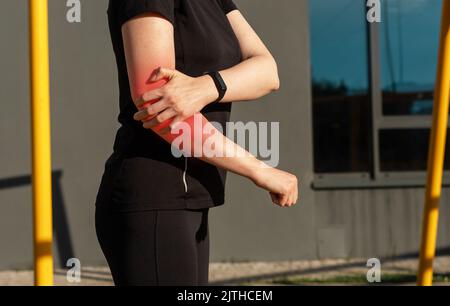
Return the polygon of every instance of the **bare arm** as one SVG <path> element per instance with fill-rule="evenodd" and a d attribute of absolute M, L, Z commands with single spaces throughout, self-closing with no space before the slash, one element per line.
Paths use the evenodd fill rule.
<path fill-rule="evenodd" d="M 173 27 L 170 22 L 154 14 L 146 14 L 133 19 L 125 23 L 122 29 L 126 59 L 131 91 L 133 100 L 139 109 L 156 107 L 159 98 L 143 101 L 142 96 L 148 91 L 157 89 L 164 90 L 167 79 L 156 80 L 155 73 L 162 66 L 175 68 L 175 52 L 173 34 Z M 191 137 L 190 153 L 198 152 L 198 146 L 202 146 L 206 140 L 219 145 L 215 148 L 221 152 L 216 156 L 199 156 L 200 159 L 214 165 L 251 179 L 257 185 L 271 192 L 273 201 L 282 206 L 291 206 L 297 201 L 297 182 L 295 176 L 279 170 L 265 166 L 253 156 L 226 137 L 212 126 L 199 112 L 194 115 L 200 118 L 201 130 L 210 130 L 208 134 L 202 134 L 200 141 Z M 170 143 L 174 141 L 177 135 L 171 133 L 167 126 L 171 123 L 170 115 L 165 118 L 160 115 L 150 123 L 145 123 L 143 127 L 148 128 Z M 190 116 L 182 122 L 189 125 L 194 130 L 194 116 Z"/>
<path fill-rule="evenodd" d="M 268 94 L 273 91 L 278 90 L 280 85 L 277 66 L 276 62 L 268 49 L 238 9 L 227 14 L 228 19 L 238 40 L 243 57 L 243 61 L 235 66 L 220 72 L 229 89 L 226 94 L 222 102 L 253 100 Z"/>

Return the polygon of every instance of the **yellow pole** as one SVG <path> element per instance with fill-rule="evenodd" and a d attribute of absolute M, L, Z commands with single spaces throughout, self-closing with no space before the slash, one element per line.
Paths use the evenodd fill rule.
<path fill-rule="evenodd" d="M 422 229 L 422 236 L 417 284 L 421 286 L 431 286 L 433 279 L 433 262 L 435 255 L 437 234 L 438 230 L 439 205 L 441 194 L 445 152 L 445 148 L 448 120 L 450 92 L 450 0 L 443 0 L 443 6 L 439 53 L 437 78 L 436 83 L 433 114 L 433 119 L 428 160 L 428 173 Z"/>
<path fill-rule="evenodd" d="M 32 160 L 33 202 L 33 221 L 35 285 L 40 286 L 53 286 L 52 228 L 52 189 L 51 158 L 50 105 L 48 28 L 48 5 L 47 0 L 29 0 L 30 16 L 30 38 L 31 90 L 31 108 Z"/>

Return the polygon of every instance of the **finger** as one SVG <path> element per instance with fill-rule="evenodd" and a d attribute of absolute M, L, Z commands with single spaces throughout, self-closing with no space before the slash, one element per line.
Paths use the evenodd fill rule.
<path fill-rule="evenodd" d="M 171 80 L 175 75 L 176 77 L 177 72 L 178 71 L 167 68 L 160 67 L 152 76 L 150 79 L 152 82 L 156 82 L 162 80 L 162 79 L 166 79 Z"/>
<path fill-rule="evenodd" d="M 170 109 L 167 109 L 158 115 L 154 118 L 148 121 L 145 121 L 143 126 L 147 129 L 152 128 L 164 122 L 177 115 L 177 114 L 172 108 L 168 108 Z"/>
<path fill-rule="evenodd" d="M 183 120 L 187 119 L 182 116 L 178 115 L 179 116 L 176 116 L 173 120 L 170 125 L 170 129 L 172 130 L 176 129 L 176 127 L 179 123 L 185 121 Z"/>
<path fill-rule="evenodd" d="M 295 204 L 296 200 L 296 196 L 297 186 L 294 186 L 291 192 L 289 203 L 289 206 L 293 206 Z"/>
<path fill-rule="evenodd" d="M 134 115 L 134 120 L 139 121 L 148 120 L 154 117 L 155 116 L 168 108 L 168 106 L 164 99 L 161 100 L 141 110 Z"/>
<path fill-rule="evenodd" d="M 279 194 L 274 194 L 273 197 L 273 203 L 278 206 L 282 207 L 281 198 L 283 197 Z"/>
<path fill-rule="evenodd" d="M 278 204 L 278 200 L 277 195 L 271 192 L 270 193 L 270 194 L 272 201 L 274 204 Z"/>
<path fill-rule="evenodd" d="M 279 194 L 271 193 L 271 198 L 272 196 L 273 203 L 279 206 L 281 206 L 281 195 Z"/>
<path fill-rule="evenodd" d="M 295 193 L 293 193 L 290 198 L 289 202 L 289 206 L 293 206 L 295 203 Z"/>
<path fill-rule="evenodd" d="M 293 202 L 294 206 L 298 201 L 299 193 L 298 186 L 295 190 L 294 200 L 294 204 Z"/>
<path fill-rule="evenodd" d="M 291 194 L 288 201 L 288 205 L 289 207 L 294 205 L 295 201 L 295 192 L 294 189 L 291 193 Z"/>
<path fill-rule="evenodd" d="M 289 200 L 288 195 L 284 194 L 282 196 L 281 194 L 280 205 L 283 207 L 287 205 L 288 201 Z"/>
<path fill-rule="evenodd" d="M 286 201 L 284 205 L 285 207 L 289 207 L 291 204 L 292 198 L 292 194 L 290 193 L 286 195 Z"/>
<path fill-rule="evenodd" d="M 167 126 L 163 128 L 159 131 L 157 132 L 160 134 L 164 135 L 168 134 L 171 130 L 169 126 Z"/>
<path fill-rule="evenodd" d="M 135 104 L 138 108 L 142 107 L 146 104 L 150 104 L 157 101 L 163 97 L 163 94 L 161 88 L 157 88 L 159 89 L 152 90 L 145 93 L 140 97 L 138 99 L 135 103 Z"/>
<path fill-rule="evenodd" d="M 156 116 L 157 113 L 152 113 L 147 109 L 149 108 L 144 108 L 144 109 L 134 114 L 133 119 L 137 121 L 148 121 L 152 119 Z"/>

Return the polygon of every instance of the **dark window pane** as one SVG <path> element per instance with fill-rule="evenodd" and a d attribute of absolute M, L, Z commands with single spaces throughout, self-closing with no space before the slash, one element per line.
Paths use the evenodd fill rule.
<path fill-rule="evenodd" d="M 430 129 L 387 129 L 379 131 L 380 143 L 380 165 L 381 171 L 391 172 L 394 171 L 425 171 L 427 167 L 427 159 L 429 143 L 429 139 Z M 447 141 L 446 154 L 445 169 L 450 169 L 450 150 L 450 141 Z"/>
<path fill-rule="evenodd" d="M 442 0 L 391 0 L 382 2 L 382 23 L 380 23 L 380 36 L 382 71 L 383 103 L 383 115 L 428 115 L 432 114 L 434 85 L 436 76 L 437 59 L 439 40 L 440 19 L 442 6 Z"/>
<path fill-rule="evenodd" d="M 311 52 L 313 85 L 314 162 L 316 173 L 345 172 L 370 172 L 370 120 L 367 37 L 365 13 L 365 1 L 344 1 L 314 0 L 310 2 L 311 38 Z"/>

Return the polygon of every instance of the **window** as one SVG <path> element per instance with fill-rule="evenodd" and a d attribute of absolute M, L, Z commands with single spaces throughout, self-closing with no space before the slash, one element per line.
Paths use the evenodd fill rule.
<path fill-rule="evenodd" d="M 398 0 L 382 1 L 382 23 L 369 24 L 366 20 L 366 0 L 311 0 L 310 5 L 311 56 L 313 107 L 314 169 L 316 176 L 314 184 L 315 188 L 331 188 L 394 186 L 422 186 L 425 182 L 427 157 L 439 39 L 439 28 L 442 4 L 442 0 Z M 450 171 L 450 158 L 446 158 L 445 168 Z"/>
<path fill-rule="evenodd" d="M 369 156 L 370 146 L 370 141 L 366 136 L 370 134 L 369 117 L 370 112 L 367 34 L 365 27 L 365 20 L 360 18 L 365 9 L 365 4 L 361 1 L 343 1 L 315 0 L 310 2 L 312 21 L 311 27 L 312 67 L 313 82 L 312 87 L 314 100 L 313 107 L 313 116 L 314 150 L 315 154 L 314 165 L 316 173 L 369 172 L 370 168 Z"/>
<path fill-rule="evenodd" d="M 439 43 L 440 16 L 442 7 L 441 1 L 433 0 L 417 1 L 403 0 L 382 1 L 382 10 L 383 22 L 379 25 L 381 56 L 381 78 L 383 94 L 383 115 L 389 116 L 402 115 L 431 115 L 432 111 L 434 83 L 436 75 L 437 56 Z"/>
<path fill-rule="evenodd" d="M 380 170 L 385 173 L 401 171 L 425 171 L 427 164 L 427 157 L 430 131 L 429 129 L 413 128 L 404 128 L 400 129 L 379 129 L 380 155 Z M 447 155 L 445 162 L 445 169 L 450 169 L 450 160 Z M 447 141 L 446 151 L 449 152 L 450 147 Z"/>

